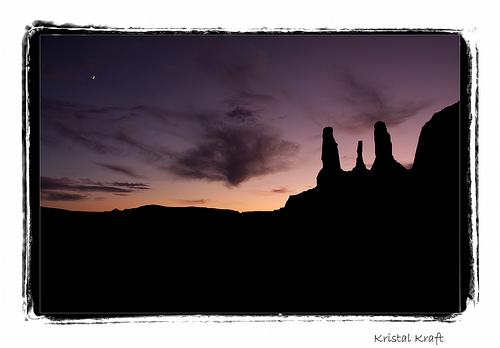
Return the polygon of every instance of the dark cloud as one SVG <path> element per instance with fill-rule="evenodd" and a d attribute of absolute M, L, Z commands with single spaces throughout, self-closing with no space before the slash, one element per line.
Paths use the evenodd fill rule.
<path fill-rule="evenodd" d="M 255 46 L 249 45 L 208 44 L 199 46 L 195 55 L 199 65 L 207 72 L 217 77 L 227 84 L 234 86 L 241 86 L 246 84 L 258 76 L 264 71 L 267 61 L 266 56 L 264 51 L 258 50 Z"/>
<path fill-rule="evenodd" d="M 387 93 L 385 89 L 375 83 L 364 80 L 346 69 L 341 69 L 335 80 L 335 89 L 333 93 L 333 100 L 335 104 L 340 104 L 346 112 L 332 120 L 336 126 L 349 131 L 357 131 L 372 128 L 375 122 L 382 121 L 388 126 L 401 124 L 405 121 L 430 105 L 430 101 L 417 99 L 411 100 L 398 100 Z"/>
<path fill-rule="evenodd" d="M 146 107 L 141 105 L 132 107 L 108 107 L 92 108 L 54 100 L 46 99 L 43 106 L 51 118 L 52 128 L 56 133 L 44 132 L 47 138 L 54 141 L 68 140 L 100 155 L 138 156 L 149 164 L 184 178 L 223 182 L 229 186 L 236 186 L 251 178 L 285 170 L 298 150 L 298 144 L 283 139 L 280 133 L 269 127 L 258 116 L 263 109 L 258 100 L 270 100 L 269 96 L 238 91 L 241 104 L 225 103 L 226 109 L 194 111 L 187 110 L 177 113 L 185 117 L 177 117 L 178 128 L 172 127 L 171 114 L 164 110 Z M 118 187 L 108 184 L 88 184 L 78 186 L 76 182 L 65 190 L 77 190 L 83 192 L 106 192 L 116 194 L 129 194 L 125 187 Z M 123 165 L 118 165 L 102 160 L 94 160 L 96 164 L 108 170 L 136 179 L 144 178 L 136 170 Z M 149 121 L 149 129 L 144 129 Z M 165 147 L 166 142 L 170 148 Z"/>
<path fill-rule="evenodd" d="M 105 156 L 113 156 L 126 157 L 126 163 L 138 163 L 137 160 L 145 162 L 149 165 L 155 165 L 159 162 L 164 163 L 170 158 L 171 152 L 164 144 L 175 147 L 178 139 L 183 140 L 179 134 L 183 135 L 191 129 L 190 125 L 198 120 L 182 118 L 165 109 L 143 105 L 138 105 L 127 107 L 108 106 L 104 107 L 90 107 L 53 99 L 45 98 L 42 102 L 42 131 L 44 146 L 41 151 L 51 151 L 55 149 L 67 152 L 77 149 L 87 150 L 102 157 L 98 158 L 94 157 L 93 162 L 106 169 L 136 179 L 145 179 L 144 175 L 138 171 L 139 166 L 134 165 L 128 166 L 116 164 Z M 145 173 L 152 169 L 141 167 L 141 171 Z M 179 131 L 177 120 L 183 128 Z"/>
<path fill-rule="evenodd" d="M 100 166 L 115 172 L 119 173 L 124 174 L 133 178 L 138 178 L 136 179 L 144 178 L 144 177 L 138 174 L 131 168 L 125 166 L 112 164 L 100 163 L 95 163 Z"/>
<path fill-rule="evenodd" d="M 265 52 L 258 49 L 255 46 L 242 44 L 233 45 L 223 44 L 210 44 L 201 46 L 196 54 L 198 64 L 203 70 L 221 81 L 223 86 L 227 89 L 227 96 L 224 100 L 230 110 L 227 115 L 240 121 L 244 119 L 246 121 L 257 122 L 254 117 L 256 109 L 260 109 L 276 101 L 274 96 L 262 91 L 263 74 L 266 68 L 267 60 Z M 259 83 L 260 89 L 256 92 L 255 83 Z M 265 83 L 263 84 L 269 88 L 271 84 Z"/>
<path fill-rule="evenodd" d="M 119 154 L 120 151 L 113 142 L 107 131 L 112 114 L 111 111 L 107 114 L 103 111 L 98 111 L 79 105 L 54 99 L 42 98 L 42 116 L 41 120 L 42 136 L 43 141 L 48 144 L 59 147 L 68 145 L 68 140 L 70 145 L 75 145 L 82 146 L 91 151 L 100 155 L 111 154 Z"/>
<path fill-rule="evenodd" d="M 180 177 L 191 179 L 202 179 L 210 181 L 221 181 L 230 187 L 235 186 L 251 178 L 276 172 L 288 168 L 291 158 L 298 150 L 299 144 L 282 139 L 280 134 L 272 129 L 261 125 L 246 126 L 221 122 L 206 129 L 205 133 L 193 148 L 173 156 L 173 163 L 168 166 L 168 170 Z"/>
<path fill-rule="evenodd" d="M 272 103 L 276 101 L 276 99 L 273 95 L 269 94 L 260 94 L 248 91 L 238 90 L 239 91 L 232 92 L 230 97 L 226 98 L 225 101 L 229 107 L 243 106 L 256 105 L 254 104 L 263 105 L 267 105 Z"/>
<path fill-rule="evenodd" d="M 145 142 L 135 139 L 131 136 L 127 134 L 123 131 L 119 131 L 114 137 L 118 141 L 129 145 L 133 148 L 139 151 L 143 158 L 150 162 L 156 162 L 170 155 L 170 152 L 166 148 L 159 146 L 155 145 L 151 145 Z"/>
<path fill-rule="evenodd" d="M 273 189 L 272 188 L 271 193 L 275 193 L 279 194 L 291 192 L 290 191 L 287 187 L 281 187 L 277 189 Z"/>
<path fill-rule="evenodd" d="M 253 190 L 249 192 L 253 192 L 251 193 L 262 196 L 268 196 L 272 195 L 288 193 L 292 193 L 293 191 L 288 188 L 289 187 L 283 186 L 278 188 L 269 190 Z"/>
<path fill-rule="evenodd" d="M 207 199 L 201 199 L 193 200 L 181 199 L 177 201 L 183 204 L 205 204 L 212 201 L 213 200 Z"/>
<path fill-rule="evenodd" d="M 150 188 L 148 184 L 140 183 L 117 182 L 112 182 L 111 184 L 116 187 L 124 188 L 130 190 L 130 192 L 134 191 L 135 190 L 150 190 Z"/>
<path fill-rule="evenodd" d="M 84 200 L 88 198 L 88 195 L 83 195 L 75 193 L 60 192 L 42 191 L 42 199 L 48 201 L 79 201 Z"/>
<path fill-rule="evenodd" d="M 74 181 L 67 178 L 60 178 L 58 179 L 41 176 L 40 185 L 41 183 L 41 189 L 44 190 L 71 190 L 73 185 Z"/>
<path fill-rule="evenodd" d="M 258 114 L 263 111 L 270 103 L 275 101 L 274 97 L 270 95 L 261 95 L 248 92 L 239 91 L 232 93 L 232 97 L 224 99 L 229 110 L 225 113 L 229 119 L 237 122 L 241 122 L 249 124 L 255 124 L 259 123 L 259 119 Z"/>
<path fill-rule="evenodd" d="M 131 193 L 139 191 L 150 190 L 149 184 L 139 183 L 118 182 L 106 183 L 98 182 L 88 179 L 73 180 L 68 178 L 51 178 L 42 176 L 40 181 L 42 197 L 47 200 L 80 200 L 88 198 L 89 194 L 81 194 L 84 193 L 91 193 L 98 192 L 111 193 L 117 195 L 127 195 Z"/>
<path fill-rule="evenodd" d="M 110 106 L 97 108 L 86 108 L 79 110 L 80 114 L 91 116 L 92 115 L 98 115 L 107 116 L 106 122 L 122 122 L 128 119 L 135 119 L 139 118 L 142 122 L 146 122 L 150 119 L 157 120 L 168 125 L 175 125 L 171 122 L 170 118 L 175 116 L 172 112 L 155 107 L 144 105 L 135 105 L 137 106 L 123 107 Z"/>
<path fill-rule="evenodd" d="M 239 122 L 251 123 L 255 123 L 258 121 L 257 120 L 254 115 L 255 111 L 251 109 L 246 108 L 242 106 L 239 106 L 235 107 L 226 113 L 226 116 L 230 118 L 232 120 Z"/>
<path fill-rule="evenodd" d="M 112 106 L 94 107 L 67 102 L 51 98 L 42 98 L 42 103 L 43 119 L 52 118 L 56 118 L 60 120 L 76 119 L 85 120 L 100 121 L 106 124 L 117 122 L 123 122 L 123 120 L 140 118 L 142 122 L 152 119 L 160 121 L 171 126 L 175 126 L 171 119 L 175 117 L 175 113 L 169 110 L 164 109 L 147 105 L 119 106 Z"/>
<path fill-rule="evenodd" d="M 115 153 L 118 150 L 104 143 L 101 139 L 107 139 L 104 135 L 97 132 L 88 131 L 82 130 L 77 130 L 70 127 L 63 123 L 59 123 L 57 128 L 62 135 L 74 141 L 83 145 L 88 149 L 94 152 L 102 155 L 105 154 Z"/>

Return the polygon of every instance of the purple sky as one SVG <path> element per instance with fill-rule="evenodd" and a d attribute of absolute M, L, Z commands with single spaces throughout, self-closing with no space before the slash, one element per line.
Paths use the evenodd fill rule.
<path fill-rule="evenodd" d="M 42 36 L 41 41 L 41 153 L 42 205 L 77 210 L 105 210 L 129 208 L 147 204 L 174 206 L 196 205 L 239 210 L 271 210 L 284 206 L 288 196 L 315 186 L 315 179 L 320 167 L 322 127 L 332 126 L 339 146 L 342 169 L 349 170 L 355 166 L 357 140 L 364 140 L 364 161 L 369 168 L 374 159 L 373 124 L 379 120 L 385 121 L 392 138 L 394 156 L 402 165 L 411 166 L 421 127 L 434 113 L 459 100 L 459 35 L 312 35 L 290 36 L 281 35 L 213 36 L 88 36 Z"/>

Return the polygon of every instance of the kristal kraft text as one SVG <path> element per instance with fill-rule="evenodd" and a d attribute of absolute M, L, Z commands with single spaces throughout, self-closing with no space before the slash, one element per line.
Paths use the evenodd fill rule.
<path fill-rule="evenodd" d="M 434 335 L 412 334 L 414 335 L 408 334 L 394 334 L 378 335 L 374 335 L 374 343 L 405 343 L 409 342 L 424 343 L 434 343 L 437 345 L 444 342 L 444 336 L 439 332 Z"/>

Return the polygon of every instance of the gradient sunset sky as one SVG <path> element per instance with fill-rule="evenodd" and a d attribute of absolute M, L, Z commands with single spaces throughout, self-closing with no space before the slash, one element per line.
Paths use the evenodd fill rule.
<path fill-rule="evenodd" d="M 369 169 L 374 159 L 373 124 L 379 120 L 384 121 L 392 138 L 394 158 L 406 166 L 411 168 L 421 127 L 437 112 L 460 100 L 459 35 L 326 35 L 121 35 L 41 36 L 41 205 L 73 210 L 96 211 L 130 208 L 151 204 L 170 206 L 203 206 L 244 211 L 277 209 L 284 206 L 289 195 L 299 193 L 316 185 L 316 177 L 321 167 L 321 137 L 324 126 L 332 126 L 339 148 L 342 169 L 349 171 L 355 166 L 357 140 L 363 140 L 363 158 Z"/>

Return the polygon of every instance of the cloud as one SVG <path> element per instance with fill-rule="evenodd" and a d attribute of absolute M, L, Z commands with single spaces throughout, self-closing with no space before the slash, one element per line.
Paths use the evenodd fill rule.
<path fill-rule="evenodd" d="M 89 193 L 100 192 L 109 193 L 117 195 L 127 195 L 134 192 L 141 191 L 150 190 L 149 184 L 141 183 L 118 182 L 106 183 L 98 182 L 88 179 L 73 180 L 68 178 L 53 178 L 42 176 L 40 181 L 41 187 L 42 198 L 46 200 L 80 200 L 89 198 Z"/>
<path fill-rule="evenodd" d="M 81 130 L 76 130 L 70 127 L 63 123 L 59 123 L 57 128 L 62 135 L 74 141 L 83 145 L 88 149 L 98 154 L 105 154 L 114 153 L 118 150 L 104 143 L 101 139 L 106 139 L 106 137 L 96 132 L 92 132 Z"/>
<path fill-rule="evenodd" d="M 279 194 L 291 192 L 287 187 L 281 187 L 277 189 L 273 189 L 272 188 L 271 193 L 275 193 Z"/>
<path fill-rule="evenodd" d="M 125 120 L 136 120 L 139 118 L 142 123 L 151 119 L 160 121 L 170 126 L 174 126 L 172 119 L 176 115 L 172 111 L 157 107 L 147 105 L 119 106 L 111 106 L 93 107 L 86 105 L 72 103 L 50 98 L 42 98 L 42 119 L 51 119 L 55 118 L 60 122 L 64 120 L 82 120 L 94 122 L 99 122 L 103 124 L 121 123 Z"/>
<path fill-rule="evenodd" d="M 199 47 L 194 55 L 198 65 L 207 73 L 218 79 L 225 90 L 227 96 L 224 100 L 230 110 L 227 114 L 235 114 L 242 116 L 244 112 L 255 112 L 255 106 L 263 107 L 276 102 L 276 98 L 271 94 L 265 92 L 272 88 L 272 83 L 267 82 L 264 75 L 267 64 L 267 60 L 265 52 L 252 45 L 244 44 L 233 44 L 211 43 Z"/>
<path fill-rule="evenodd" d="M 119 182 L 112 182 L 111 185 L 113 185 L 115 187 L 119 187 L 123 190 L 130 190 L 127 192 L 131 192 L 137 190 L 150 190 L 149 185 L 144 183 L 137 183 Z"/>
<path fill-rule="evenodd" d="M 67 190 L 83 192 L 97 192 L 120 193 L 130 193 L 139 190 L 150 190 L 148 184 L 140 183 L 127 183 L 129 182 L 122 183 L 118 182 L 108 183 L 97 182 L 89 179 L 72 180 L 67 178 L 62 178 L 58 179 L 41 176 L 41 190 Z"/>
<path fill-rule="evenodd" d="M 172 112 L 161 108 L 142 105 L 128 106 L 123 107 L 117 106 L 91 107 L 48 98 L 43 98 L 42 103 L 42 139 L 44 143 L 53 147 L 70 147 L 70 151 L 77 147 L 84 148 L 98 155 L 135 155 L 150 163 L 164 159 L 169 156 L 169 152 L 164 145 L 166 136 L 175 135 L 177 125 L 176 121 L 187 122 Z M 107 169 L 122 173 L 135 178 L 142 178 L 128 168 L 108 165 Z M 102 165 L 102 159 L 95 161 Z"/>
<path fill-rule="evenodd" d="M 114 135 L 114 139 L 118 140 L 119 142 L 124 143 L 129 145 L 133 148 L 137 149 L 143 158 L 150 162 L 156 162 L 162 159 L 166 156 L 170 156 L 170 152 L 165 148 L 161 146 L 155 145 L 150 145 L 145 142 L 135 139 L 130 136 L 123 131 L 119 131 L 118 133 Z"/>
<path fill-rule="evenodd" d="M 270 104 L 276 101 L 276 99 L 273 95 L 269 94 L 261 94 L 252 92 L 250 91 L 238 90 L 232 92 L 230 97 L 226 98 L 225 101 L 229 107 L 242 106 L 248 106 L 252 104 L 256 104 L 265 105 Z"/>
<path fill-rule="evenodd" d="M 383 121 L 388 126 L 401 124 L 431 104 L 430 100 L 422 100 L 417 98 L 412 100 L 399 100 L 394 96 L 389 95 L 386 90 L 375 82 L 364 80 L 347 69 L 341 69 L 335 80 L 335 88 L 333 92 L 333 101 L 336 105 L 341 107 L 344 111 L 333 120 L 335 126 L 351 132 L 356 132 L 363 129 L 371 129 L 376 121 Z"/>
<path fill-rule="evenodd" d="M 235 91 L 237 92 L 232 92 L 232 96 L 224 100 L 224 101 L 228 108 L 226 116 L 229 120 L 237 122 L 245 123 L 249 125 L 260 123 L 258 115 L 267 108 L 270 104 L 275 102 L 276 100 L 273 96 L 269 95 L 250 93 L 252 92 Z"/>
<path fill-rule="evenodd" d="M 231 110 L 226 113 L 226 116 L 233 120 L 240 122 L 251 123 L 255 123 L 258 121 L 257 120 L 254 115 L 255 111 L 251 109 L 240 106 L 236 106 Z"/>
<path fill-rule="evenodd" d="M 42 199 L 48 201 L 77 201 L 84 200 L 88 198 L 88 195 L 83 195 L 74 193 L 58 192 L 42 191 Z"/>
<path fill-rule="evenodd" d="M 261 74 L 265 69 L 267 61 L 265 52 L 258 49 L 255 46 L 242 44 L 238 45 L 218 44 L 212 43 L 199 46 L 195 52 L 196 60 L 203 70 L 213 75 L 230 85 L 235 86 L 243 86 Z"/>
<path fill-rule="evenodd" d="M 201 199 L 193 200 L 183 199 L 179 199 L 178 202 L 184 204 L 205 204 L 212 201 L 213 200 L 207 199 Z"/>
<path fill-rule="evenodd" d="M 220 122 L 206 128 L 205 134 L 199 140 L 194 147 L 183 152 L 173 155 L 173 162 L 167 167 L 169 171 L 180 177 L 188 179 L 203 179 L 209 181 L 219 181 L 224 183 L 229 187 L 234 187 L 252 178 L 284 170 L 288 168 L 292 157 L 298 152 L 299 144 L 282 139 L 279 133 L 270 128 L 263 125 L 255 125 L 251 126 L 234 124 L 226 122 Z"/>
<path fill-rule="evenodd" d="M 112 164 L 100 163 L 95 163 L 102 167 L 118 173 L 124 174 L 133 178 L 139 178 L 137 179 L 144 178 L 144 177 L 138 174 L 131 168 L 124 166 Z"/>
<path fill-rule="evenodd" d="M 293 190 L 291 190 L 287 187 L 285 186 L 283 186 L 281 187 L 269 190 L 253 190 L 249 191 L 253 194 L 254 194 L 262 196 L 268 196 L 280 194 L 289 193 L 293 193 Z"/>
<path fill-rule="evenodd" d="M 156 168 L 186 179 L 200 179 L 223 182 L 229 187 L 234 187 L 249 179 L 287 169 L 298 150 L 298 144 L 284 139 L 277 130 L 267 126 L 259 116 L 262 109 L 261 100 L 269 101 L 271 97 L 267 95 L 240 91 L 233 104 L 226 100 L 214 110 L 203 109 L 196 111 L 189 109 L 171 113 L 165 110 L 152 108 L 141 105 L 130 107 L 90 107 L 49 99 L 43 100 L 44 117 L 51 127 L 45 125 L 43 133 L 50 144 L 58 144 L 71 141 L 70 146 L 76 144 L 102 156 L 109 155 L 128 156 L 131 164 L 131 156 L 135 156 Z M 136 179 L 142 179 L 141 173 L 130 167 L 115 164 L 102 157 L 92 161 L 105 169 Z M 93 190 L 117 194 L 128 193 L 119 191 L 117 187 L 105 184 L 76 187 L 73 182 L 70 189 L 85 192 Z"/>

